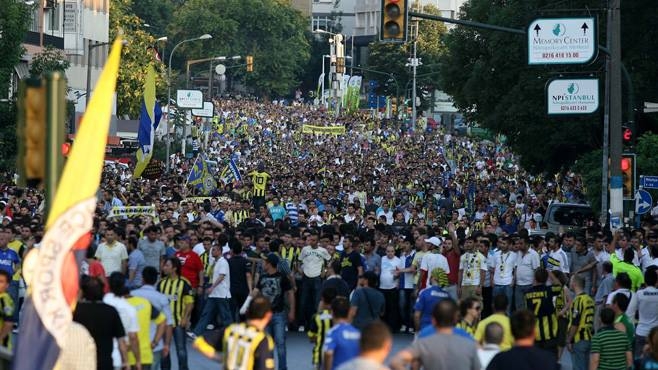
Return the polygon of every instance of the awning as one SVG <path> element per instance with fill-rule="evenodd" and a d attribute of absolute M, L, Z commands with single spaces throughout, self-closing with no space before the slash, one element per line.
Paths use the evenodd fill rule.
<path fill-rule="evenodd" d="M 27 63 L 25 62 L 21 62 L 14 66 L 14 69 L 20 80 L 22 80 L 29 76 L 29 68 Z"/>

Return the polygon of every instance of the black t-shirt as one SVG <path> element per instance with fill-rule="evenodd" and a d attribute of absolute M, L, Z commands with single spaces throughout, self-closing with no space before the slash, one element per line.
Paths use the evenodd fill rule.
<path fill-rule="evenodd" d="M 248 295 L 249 290 L 248 289 L 247 279 L 246 277 L 247 272 L 251 272 L 251 262 L 242 256 L 234 256 L 228 259 L 229 269 L 231 279 L 230 280 L 230 289 L 232 296 L 243 295 Z"/>
<path fill-rule="evenodd" d="M 350 288 L 346 282 L 341 278 L 332 278 L 324 281 L 322 287 L 322 291 L 329 287 L 336 289 L 337 296 L 342 296 L 348 298 L 350 292 Z"/>
<path fill-rule="evenodd" d="M 81 302 L 77 304 L 76 309 L 73 315 L 73 320 L 81 324 L 87 329 L 94 340 L 96 345 L 97 359 L 97 370 L 113 370 L 112 352 L 113 350 L 113 338 L 123 338 L 126 334 L 118 313 L 114 307 L 100 302 Z"/>
<path fill-rule="evenodd" d="M 266 274 L 261 276 L 258 283 L 258 288 L 262 294 L 270 300 L 272 307 L 272 313 L 278 313 L 284 311 L 286 307 L 284 297 L 285 293 L 291 290 L 292 286 L 288 278 L 277 272 L 271 275 Z"/>
<path fill-rule="evenodd" d="M 358 267 L 362 266 L 361 255 L 356 251 L 354 250 L 350 253 L 342 253 L 340 258 L 341 266 L 341 276 L 351 289 L 353 289 L 356 287 L 358 279 Z"/>
<path fill-rule="evenodd" d="M 518 370 L 559 370 L 560 366 L 557 361 L 555 355 L 541 349 L 534 347 L 523 347 L 515 346 L 508 351 L 498 353 L 491 361 L 486 369 L 489 370 L 507 370 L 511 369 Z"/>

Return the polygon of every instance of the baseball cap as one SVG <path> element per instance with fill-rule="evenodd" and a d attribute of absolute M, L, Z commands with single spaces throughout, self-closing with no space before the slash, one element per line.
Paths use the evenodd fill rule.
<path fill-rule="evenodd" d="M 441 244 L 441 240 L 437 237 L 433 236 L 435 237 L 431 237 L 428 239 L 424 239 L 425 242 L 433 245 L 436 247 L 440 246 Z"/>
<path fill-rule="evenodd" d="M 278 265 L 279 261 L 279 257 L 274 253 L 269 253 L 266 258 L 266 261 L 270 263 L 271 265 L 276 266 Z"/>

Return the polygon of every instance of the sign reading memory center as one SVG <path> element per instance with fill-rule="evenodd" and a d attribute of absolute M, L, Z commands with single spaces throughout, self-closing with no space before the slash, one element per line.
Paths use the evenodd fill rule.
<path fill-rule="evenodd" d="M 591 17 L 581 18 L 545 18 L 537 19 L 531 22 L 527 30 L 528 44 L 528 65 L 547 64 L 585 64 L 595 59 L 597 52 L 596 28 L 595 18 Z"/>
<path fill-rule="evenodd" d="M 599 83 L 598 79 L 554 79 L 549 82 L 547 88 L 547 109 L 549 115 L 576 114 L 586 114 L 596 112 L 599 106 Z"/>

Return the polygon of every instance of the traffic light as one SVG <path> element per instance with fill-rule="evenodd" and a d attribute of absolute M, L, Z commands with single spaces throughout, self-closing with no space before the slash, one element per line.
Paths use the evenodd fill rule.
<path fill-rule="evenodd" d="M 247 56 L 246 57 L 246 71 L 249 72 L 253 72 L 253 56 L 249 56 L 251 55 Z"/>
<path fill-rule="evenodd" d="M 623 190 L 623 198 L 628 199 L 633 199 L 635 190 L 635 154 L 622 154 L 621 163 L 622 182 Z"/>
<path fill-rule="evenodd" d="M 622 126 L 622 138 L 624 146 L 633 146 L 635 137 L 634 132 L 632 125 L 632 123 L 628 124 L 626 124 Z"/>
<path fill-rule="evenodd" d="M 68 156 L 70 152 L 72 143 L 68 142 L 64 142 L 61 147 L 61 152 L 64 157 L 68 157 Z"/>
<path fill-rule="evenodd" d="M 345 73 L 345 58 L 343 57 L 337 57 L 336 60 L 336 73 L 342 74 Z"/>
<path fill-rule="evenodd" d="M 380 41 L 406 42 L 407 38 L 407 22 L 408 18 L 407 11 L 407 0 L 382 0 L 382 11 L 380 33 Z"/>
<path fill-rule="evenodd" d="M 40 79 L 28 79 L 23 82 L 19 105 L 20 107 L 20 113 L 18 133 L 18 142 L 19 146 L 18 165 L 20 184 L 32 187 L 37 187 L 45 179 L 46 163 L 46 104 L 45 87 Z"/>

